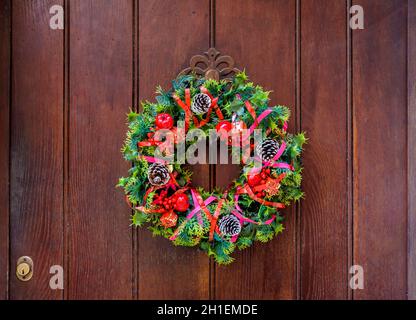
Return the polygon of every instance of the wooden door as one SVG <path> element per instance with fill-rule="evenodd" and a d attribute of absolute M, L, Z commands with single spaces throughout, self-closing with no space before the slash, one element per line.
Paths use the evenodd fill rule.
<path fill-rule="evenodd" d="M 416 65 L 412 58 L 416 53 L 416 2 L 412 0 L 171 0 L 0 0 L 0 299 L 397 299 L 416 298 L 415 209 Z M 119 152 L 126 131 L 125 116 L 129 109 L 140 110 L 140 100 L 152 99 L 156 84 L 165 87 L 188 63 L 192 55 L 201 53 L 211 46 L 233 57 L 240 68 L 245 68 L 252 80 L 273 91 L 272 102 L 291 106 L 290 131 L 307 131 L 309 139 L 304 155 L 304 201 L 286 211 L 285 232 L 272 242 L 255 246 L 236 255 L 236 262 L 226 267 L 218 267 L 202 253 L 193 249 L 173 247 L 167 240 L 154 238 L 145 230 L 134 230 L 129 225 L 130 212 L 123 200 L 122 192 L 114 188 L 118 178 L 126 173 L 129 166 Z M 199 168 L 198 183 L 208 188 L 228 183 L 235 173 L 228 167 Z M 30 256 L 34 262 L 34 276 L 29 282 L 21 282 L 15 277 L 16 261 L 20 256 Z M 364 30 L 349 29 L 350 8 L 354 4 L 364 8 Z M 64 269 L 64 290 L 52 290 L 49 285 L 50 268 L 58 264 Z M 50 7 L 63 6 L 65 18 L 65 30 L 50 28 Z M 349 285 L 352 265 L 363 266 L 365 288 L 353 290 Z"/>

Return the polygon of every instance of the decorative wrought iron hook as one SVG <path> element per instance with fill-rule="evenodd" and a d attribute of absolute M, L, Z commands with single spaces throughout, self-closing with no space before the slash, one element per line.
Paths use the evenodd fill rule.
<path fill-rule="evenodd" d="M 204 53 L 204 55 L 197 55 L 193 56 L 190 60 L 190 66 L 180 72 L 178 76 L 194 73 L 199 76 L 204 77 L 207 79 L 213 79 L 217 80 L 224 79 L 229 79 L 226 77 L 241 71 L 235 67 L 234 59 L 230 56 L 226 55 L 221 56 L 219 51 L 214 48 L 209 48 L 207 52 Z"/>

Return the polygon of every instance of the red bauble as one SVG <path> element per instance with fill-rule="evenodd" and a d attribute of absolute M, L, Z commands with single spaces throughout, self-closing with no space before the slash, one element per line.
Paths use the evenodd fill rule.
<path fill-rule="evenodd" d="M 231 122 L 227 121 L 223 120 L 225 121 L 221 121 L 216 125 L 216 129 L 220 134 L 220 136 L 222 139 L 226 139 L 228 135 L 228 132 L 232 130 L 232 126 Z"/>
<path fill-rule="evenodd" d="M 221 121 L 216 125 L 216 129 L 217 131 L 224 130 L 227 132 L 228 132 L 232 129 L 232 125 L 231 122 L 224 120 L 225 121 Z"/>
<path fill-rule="evenodd" d="M 262 179 L 260 174 L 255 174 L 257 175 L 249 175 L 248 178 L 248 183 L 250 187 L 252 187 L 256 186 L 260 184 Z"/>
<path fill-rule="evenodd" d="M 187 211 L 190 205 L 188 196 L 186 194 L 180 193 L 178 194 L 176 194 L 171 198 L 174 205 L 175 210 L 180 211 L 178 212 L 183 212 Z"/>
<path fill-rule="evenodd" d="M 155 123 L 158 129 L 171 129 L 173 126 L 174 122 L 173 118 L 170 114 L 166 113 L 160 113 L 162 114 L 158 114 L 156 117 Z"/>
<path fill-rule="evenodd" d="M 166 228 L 172 227 L 176 226 L 177 222 L 178 216 L 177 214 L 171 211 L 166 213 L 165 213 L 161 216 L 160 220 L 162 225 Z"/>

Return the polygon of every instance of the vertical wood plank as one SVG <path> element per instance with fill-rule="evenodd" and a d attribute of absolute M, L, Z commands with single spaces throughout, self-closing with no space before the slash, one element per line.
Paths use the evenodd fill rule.
<path fill-rule="evenodd" d="M 347 267 L 350 269 L 353 264 L 353 176 L 354 178 L 353 169 L 353 127 L 352 120 L 353 122 L 352 89 L 352 30 L 350 27 L 350 17 L 351 19 L 350 9 L 352 6 L 352 0 L 347 0 L 346 14 L 348 18 L 346 19 L 347 41 L 347 129 L 346 131 L 347 139 L 347 190 L 348 194 L 347 199 L 347 224 L 348 228 L 347 233 L 348 248 L 347 259 Z M 349 284 L 348 289 L 347 300 L 353 300 L 353 289 Z M 352 275 L 348 271 L 347 280 L 349 282 Z"/>
<path fill-rule="evenodd" d="M 9 139 L 10 91 L 10 64 L 11 34 L 11 4 L 10 0 L 0 0 L 0 42 L 2 45 L 0 49 L 0 300 L 4 300 L 8 298 L 9 258 Z"/>
<path fill-rule="evenodd" d="M 139 1 L 139 96 L 141 100 L 147 99 L 153 101 L 155 88 L 158 84 L 167 89 L 170 85 L 170 81 L 184 68 L 188 66 L 190 57 L 206 51 L 209 45 L 209 0 L 195 1 L 190 0 L 164 1 L 159 0 L 155 1 Z M 138 243 L 139 293 L 139 299 L 209 299 L 209 261 L 205 254 L 192 248 L 174 247 L 168 240 L 160 238 L 153 238 L 148 230 L 140 230 Z M 195 167 L 193 183 L 209 188 L 209 173 L 203 171 Z"/>
<path fill-rule="evenodd" d="M 412 300 L 416 300 L 416 213 L 416 162 L 416 58 L 416 1 L 408 0 L 408 50 L 407 54 L 408 68 L 408 110 L 407 114 L 408 118 L 408 131 L 407 135 L 408 139 L 408 225 L 408 298 Z"/>
<path fill-rule="evenodd" d="M 139 78 L 138 71 L 138 43 L 139 35 L 138 22 L 139 18 L 138 15 L 138 11 L 139 0 L 133 0 L 133 53 L 133 66 L 132 101 L 132 108 L 135 112 L 139 112 L 141 107 L 139 99 L 138 90 L 138 83 Z M 133 301 L 138 299 L 138 234 L 137 229 L 131 227 L 132 237 L 133 260 L 132 273 L 132 288 L 133 292 L 132 297 Z M 134 210 L 131 210 L 131 214 L 134 214 Z"/>
<path fill-rule="evenodd" d="M 304 158 L 304 173 L 303 188 L 306 193 L 306 200 L 302 203 L 301 222 L 301 299 L 346 299 L 348 295 L 347 287 L 348 239 L 348 224 L 347 201 L 348 197 L 347 170 L 348 147 L 347 140 L 347 62 L 346 1 L 313 0 L 301 2 L 301 127 L 307 134 L 310 142 L 306 147 Z"/>
<path fill-rule="evenodd" d="M 216 42 L 218 50 L 234 58 L 238 67 L 245 68 L 247 73 L 251 80 L 269 90 L 273 90 L 271 97 L 271 104 L 282 104 L 292 107 L 292 116 L 290 126 L 290 131 L 294 129 L 296 121 L 295 101 L 296 91 L 295 83 L 296 79 L 295 69 L 296 59 L 296 1 L 281 0 L 277 1 L 253 0 L 226 1 L 222 0 L 216 3 Z M 256 243 L 253 247 L 234 254 L 236 261 L 231 265 L 224 267 L 216 267 L 215 286 L 215 298 L 222 299 L 291 299 L 296 298 L 296 223 L 295 208 L 285 210 L 285 232 L 267 244 Z M 218 166 L 216 176 L 217 184 L 227 185 L 235 175 L 228 167 Z"/>
<path fill-rule="evenodd" d="M 63 215 L 62 200 L 63 180 L 62 176 L 63 158 L 63 32 L 59 30 L 51 30 L 49 26 L 49 8 L 56 4 L 62 5 L 62 1 L 54 0 L 24 1 L 18 0 L 12 2 L 13 58 L 11 128 L 11 214 L 10 219 L 11 229 L 11 260 L 10 299 L 62 299 L 62 291 L 49 289 L 49 268 L 53 265 L 63 265 Z M 14 275 L 17 258 L 24 255 L 30 256 L 34 262 L 34 276 L 30 282 L 20 282 Z"/>
<path fill-rule="evenodd" d="M 104 1 L 84 0 L 75 0 L 70 2 L 69 77 L 70 92 L 69 117 L 68 210 L 67 214 L 69 255 L 68 299 L 132 299 L 132 241 L 129 223 L 130 211 L 121 198 L 121 194 L 114 189 L 119 177 L 127 172 L 129 165 L 122 158 L 119 151 L 126 132 L 125 117 L 132 103 L 132 56 L 133 4 L 131 0 L 108 0 Z"/>
<path fill-rule="evenodd" d="M 365 288 L 354 292 L 354 299 L 402 299 L 406 298 L 407 276 L 407 212 L 406 165 L 407 161 L 406 130 L 407 95 L 406 82 L 407 1 L 387 0 L 383 1 L 370 0 L 354 1 L 364 7 L 365 13 L 365 30 L 353 31 L 353 97 L 354 143 L 354 263 L 364 267 Z"/>

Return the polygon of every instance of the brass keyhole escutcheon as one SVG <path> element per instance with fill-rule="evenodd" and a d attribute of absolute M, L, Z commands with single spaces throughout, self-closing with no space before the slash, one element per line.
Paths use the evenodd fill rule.
<path fill-rule="evenodd" d="M 31 258 L 26 256 L 24 256 L 19 258 L 17 262 L 16 273 L 17 278 L 21 281 L 28 281 L 32 278 L 33 274 L 33 262 Z"/>

